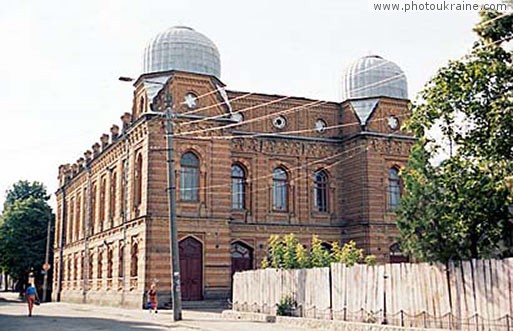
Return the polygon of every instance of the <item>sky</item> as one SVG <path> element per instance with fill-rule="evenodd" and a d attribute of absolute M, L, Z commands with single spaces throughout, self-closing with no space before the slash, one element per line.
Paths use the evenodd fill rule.
<path fill-rule="evenodd" d="M 475 38 L 471 28 L 478 22 L 478 13 L 474 11 L 435 11 L 393 12 L 375 11 L 373 5 L 379 0 L 264 0 L 252 1 L 166 0 L 138 1 L 118 0 L 58 1 L 0 0 L 3 4 L 0 14 L 0 77 L 0 201 L 3 205 L 6 190 L 19 179 L 43 182 L 52 195 L 57 189 L 58 165 L 74 162 L 115 124 L 120 124 L 120 116 L 131 109 L 133 88 L 131 84 L 118 81 L 119 76 L 137 77 L 141 74 L 143 49 L 148 41 L 157 33 L 175 25 L 187 25 L 204 34 L 216 44 L 221 54 L 221 80 L 232 90 L 299 96 L 340 102 L 340 81 L 343 67 L 362 56 L 377 54 L 398 64 L 405 72 L 408 80 L 410 99 L 414 100 L 417 93 L 438 68 L 469 51 Z M 56 205 L 53 196 L 50 204 Z"/>

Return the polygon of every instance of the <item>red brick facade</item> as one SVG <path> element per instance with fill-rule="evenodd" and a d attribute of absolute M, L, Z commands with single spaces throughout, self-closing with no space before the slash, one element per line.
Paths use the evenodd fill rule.
<path fill-rule="evenodd" d="M 230 291 L 234 243 L 240 243 L 248 252 L 252 267 L 258 267 L 267 254 L 267 240 L 271 234 L 295 233 L 307 246 L 313 233 L 326 242 L 337 241 L 341 243 L 353 240 L 369 254 L 375 254 L 381 262 L 390 260 L 390 248 L 398 236 L 393 210 L 389 208 L 389 169 L 404 167 L 413 141 L 407 132 L 390 129 L 387 121 L 392 114 L 402 122 L 408 117 L 408 101 L 382 97 L 364 126 L 349 103 L 322 102 L 301 98 L 227 91 L 233 113 L 240 111 L 244 118 L 241 125 L 230 118 L 229 109 L 216 89 L 223 84 L 214 77 L 174 71 L 166 73 L 170 78 L 154 100 L 149 100 L 143 84 L 164 73 L 143 75 L 136 81 L 132 114 L 123 115 L 124 128 L 118 134 L 116 127 L 96 145 L 77 164 L 60 166 L 55 251 L 55 270 L 60 270 L 59 254 L 62 240 L 62 274 L 55 273 L 54 286 L 64 300 L 92 302 L 114 305 L 142 306 L 145 292 L 153 281 L 157 280 L 162 302 L 170 301 L 170 270 L 166 133 L 164 118 L 148 111 L 151 102 L 154 111 L 164 110 L 166 93 L 171 96 L 177 113 L 174 158 L 176 178 L 179 239 L 184 244 L 182 253 L 191 259 L 182 263 L 182 287 L 192 299 L 226 297 Z M 182 156 L 189 151 L 195 155 L 199 164 L 193 171 L 199 183 L 196 201 L 183 201 L 181 194 L 182 174 Z M 273 209 L 273 170 L 282 168 L 286 174 L 285 210 Z M 238 165 L 245 174 L 242 208 L 232 209 L 232 165 Z M 315 206 L 313 173 L 323 169 L 327 175 L 325 212 Z M 196 110 L 190 110 L 182 101 L 188 92 L 198 96 Z M 335 128 L 321 133 L 313 130 L 318 119 Z M 286 119 L 285 127 L 278 129 L 272 123 L 279 114 Z"/>

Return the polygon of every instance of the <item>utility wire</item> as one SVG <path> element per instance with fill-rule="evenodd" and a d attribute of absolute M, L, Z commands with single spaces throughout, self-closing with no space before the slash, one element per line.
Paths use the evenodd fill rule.
<path fill-rule="evenodd" d="M 197 136 L 187 137 L 188 139 L 209 140 L 229 140 L 239 138 L 245 139 L 262 137 L 271 138 L 277 135 L 283 135 L 303 133 L 317 131 L 317 128 L 313 128 L 309 129 L 306 129 L 290 131 L 286 131 L 275 133 L 271 132 L 267 133 L 266 132 L 262 132 L 251 134 L 245 134 L 225 136 Z M 359 121 L 353 122 L 336 125 L 324 127 L 325 130 L 329 130 L 351 126 L 360 125 Z M 387 120 L 389 119 L 385 117 L 379 118 L 367 121 L 367 124 L 373 122 L 377 122 Z M 400 115 L 395 115 L 395 117 L 400 118 L 409 116 L 409 114 L 404 114 Z"/>
<path fill-rule="evenodd" d="M 360 146 L 357 146 L 324 158 L 308 162 L 302 165 L 289 168 L 287 168 L 289 174 L 290 172 L 302 169 L 318 163 L 322 163 L 337 157 L 339 157 L 347 153 L 360 149 L 367 150 L 367 149 Z M 231 182 L 228 184 L 221 184 L 211 185 L 203 187 L 199 186 L 187 188 L 180 188 L 180 191 L 187 191 L 196 190 L 202 188 L 206 190 L 208 189 L 225 187 L 228 186 L 232 186 Z M 273 176 L 273 174 L 269 174 L 261 176 L 255 178 L 247 179 L 246 183 L 258 182 L 258 181 L 269 178 Z"/>

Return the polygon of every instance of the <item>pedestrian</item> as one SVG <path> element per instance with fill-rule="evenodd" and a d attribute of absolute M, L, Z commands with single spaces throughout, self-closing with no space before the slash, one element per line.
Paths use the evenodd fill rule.
<path fill-rule="evenodd" d="M 149 290 L 147 294 L 148 302 L 148 304 L 147 305 L 150 312 L 153 308 L 154 313 L 158 313 L 157 307 L 158 307 L 157 291 L 156 284 L 154 283 L 152 283 Z"/>
<path fill-rule="evenodd" d="M 28 306 L 29 313 L 28 316 L 31 317 L 34 304 L 39 301 L 39 299 L 36 288 L 34 287 L 32 283 L 29 283 L 25 293 L 26 299 Z"/>

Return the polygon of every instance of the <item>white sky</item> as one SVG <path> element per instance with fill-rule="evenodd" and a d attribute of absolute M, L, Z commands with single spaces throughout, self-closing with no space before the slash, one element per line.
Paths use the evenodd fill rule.
<path fill-rule="evenodd" d="M 0 156 L 0 204 L 4 201 L 6 189 L 19 179 L 42 181 L 52 194 L 57 188 L 57 171 L 60 164 L 74 162 L 114 124 L 120 124 L 119 118 L 123 112 L 131 110 L 132 94 L 131 84 L 119 82 L 117 78 L 122 75 L 136 77 L 141 73 L 143 47 L 153 35 L 173 25 L 189 25 L 215 42 L 221 54 L 222 80 L 229 89 L 300 96 L 339 101 L 340 76 L 343 67 L 358 57 L 371 53 L 380 55 L 399 64 L 407 74 L 411 100 L 437 68 L 467 52 L 475 39 L 471 29 L 478 20 L 477 12 L 377 12 L 373 10 L 374 0 L 290 0 L 226 1 L 156 0 L 148 1 L 106 0 L 68 1 L 48 0 L 44 1 L 2 0 L 0 15 Z"/>

